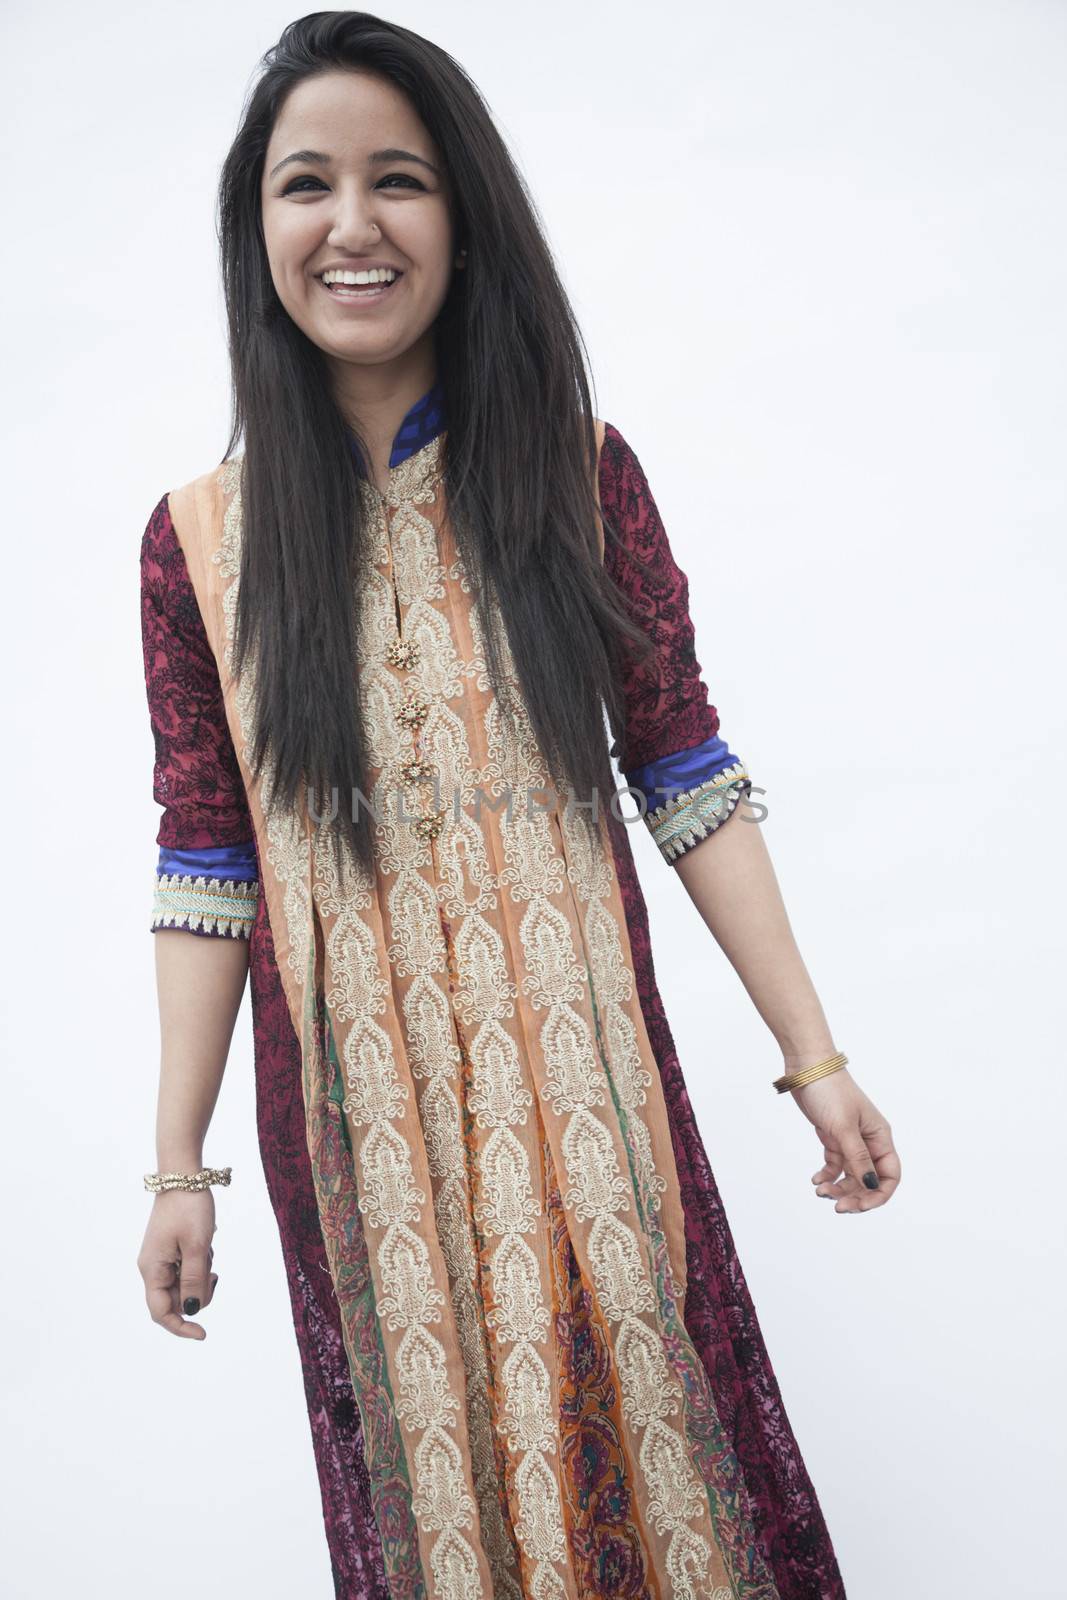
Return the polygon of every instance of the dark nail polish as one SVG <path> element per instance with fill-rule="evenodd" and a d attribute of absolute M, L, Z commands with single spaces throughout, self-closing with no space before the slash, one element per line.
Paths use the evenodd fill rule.
<path fill-rule="evenodd" d="M 863 1182 L 866 1187 L 871 1190 L 879 1188 L 879 1179 L 877 1174 L 874 1170 L 870 1170 L 863 1175 Z"/>
<path fill-rule="evenodd" d="M 199 1311 L 200 1307 L 200 1301 L 198 1297 L 190 1296 L 183 1301 L 183 1311 L 188 1315 L 192 1315 Z"/>

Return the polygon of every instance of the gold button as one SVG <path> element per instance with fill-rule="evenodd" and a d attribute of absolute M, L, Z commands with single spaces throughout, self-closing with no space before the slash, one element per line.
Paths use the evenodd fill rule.
<path fill-rule="evenodd" d="M 406 670 L 410 669 L 418 663 L 419 653 L 417 645 L 410 641 L 401 640 L 398 636 L 389 647 L 387 658 L 391 665 L 399 669 Z"/>
<path fill-rule="evenodd" d="M 444 824 L 445 810 L 441 811 L 435 814 L 418 818 L 414 823 L 414 830 L 419 837 L 426 839 L 435 839 L 439 834 Z"/>
<path fill-rule="evenodd" d="M 406 693 L 405 698 L 397 713 L 398 720 L 406 726 L 411 728 L 419 726 L 425 719 L 428 713 L 429 705 L 410 689 Z"/>
<path fill-rule="evenodd" d="M 436 768 L 427 760 L 419 758 L 414 758 L 403 763 L 401 767 L 401 774 L 408 783 L 416 783 L 431 780 L 436 774 Z"/>

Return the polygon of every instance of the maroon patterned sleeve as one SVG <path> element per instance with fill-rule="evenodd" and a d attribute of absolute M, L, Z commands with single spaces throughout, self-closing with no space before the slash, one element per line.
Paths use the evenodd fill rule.
<path fill-rule="evenodd" d="M 631 657 L 624 666 L 624 695 L 627 718 L 625 748 L 615 752 L 624 773 L 713 738 L 719 729 L 718 711 L 710 700 L 696 654 L 694 629 L 688 610 L 688 579 L 673 557 L 666 531 L 639 460 L 618 430 L 608 422 L 600 455 L 599 476 L 601 506 L 617 537 L 606 534 L 604 566 L 626 596 L 631 614 L 650 640 L 653 649 L 643 662 Z"/>
<path fill-rule="evenodd" d="M 153 796 L 163 810 L 157 835 L 158 853 L 152 927 L 183 927 L 195 932 L 249 937 L 259 887 L 254 829 L 241 772 L 228 727 L 217 663 L 206 633 L 182 549 L 171 520 L 167 495 L 163 497 L 152 513 L 142 538 L 140 561 L 142 639 L 146 688 L 154 745 Z"/>
<path fill-rule="evenodd" d="M 145 677 L 155 750 L 153 789 L 155 800 L 165 808 L 157 838 L 159 845 L 185 849 L 243 842 L 252 837 L 252 824 L 240 772 L 227 723 L 217 664 L 205 630 L 184 557 L 170 518 L 168 500 L 165 495 L 153 511 L 143 537 L 141 552 L 141 611 Z"/>
<path fill-rule="evenodd" d="M 605 522 L 604 566 L 621 591 L 632 619 L 644 633 L 648 652 L 628 651 L 621 668 L 626 727 L 612 750 L 632 792 L 641 797 L 642 815 L 664 859 L 672 865 L 723 824 L 752 787 L 747 769 L 719 734 L 719 715 L 709 696 L 696 652 L 695 631 L 689 612 L 687 577 L 674 558 L 661 517 L 638 458 L 617 429 L 606 423 L 599 465 L 600 500 Z"/>

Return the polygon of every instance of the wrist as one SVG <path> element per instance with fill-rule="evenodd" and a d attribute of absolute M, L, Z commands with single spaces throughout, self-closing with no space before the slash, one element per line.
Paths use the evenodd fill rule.
<path fill-rule="evenodd" d="M 839 1053 L 837 1047 L 830 1036 L 826 1035 L 805 1045 L 791 1044 L 789 1048 L 782 1048 L 783 1072 L 790 1073 L 800 1071 L 823 1061 Z"/>
<path fill-rule="evenodd" d="M 193 1174 L 201 1170 L 205 1165 L 202 1149 L 190 1149 L 186 1147 L 157 1147 L 157 1172 L 176 1173 Z"/>

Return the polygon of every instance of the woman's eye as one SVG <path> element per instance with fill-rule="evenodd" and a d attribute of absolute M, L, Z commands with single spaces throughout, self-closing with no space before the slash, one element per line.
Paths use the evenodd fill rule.
<path fill-rule="evenodd" d="M 326 189 L 327 185 L 312 175 L 305 174 L 291 179 L 282 192 L 283 196 L 303 192 L 313 192 Z M 380 180 L 376 187 L 391 187 L 396 186 L 409 187 L 422 192 L 426 187 L 412 175 L 403 173 L 392 173 Z"/>
<path fill-rule="evenodd" d="M 321 188 L 325 186 L 318 179 L 308 175 L 304 175 L 290 181 L 283 191 L 283 195 L 300 192 L 300 186 L 306 184 L 311 184 L 316 185 Z"/>

